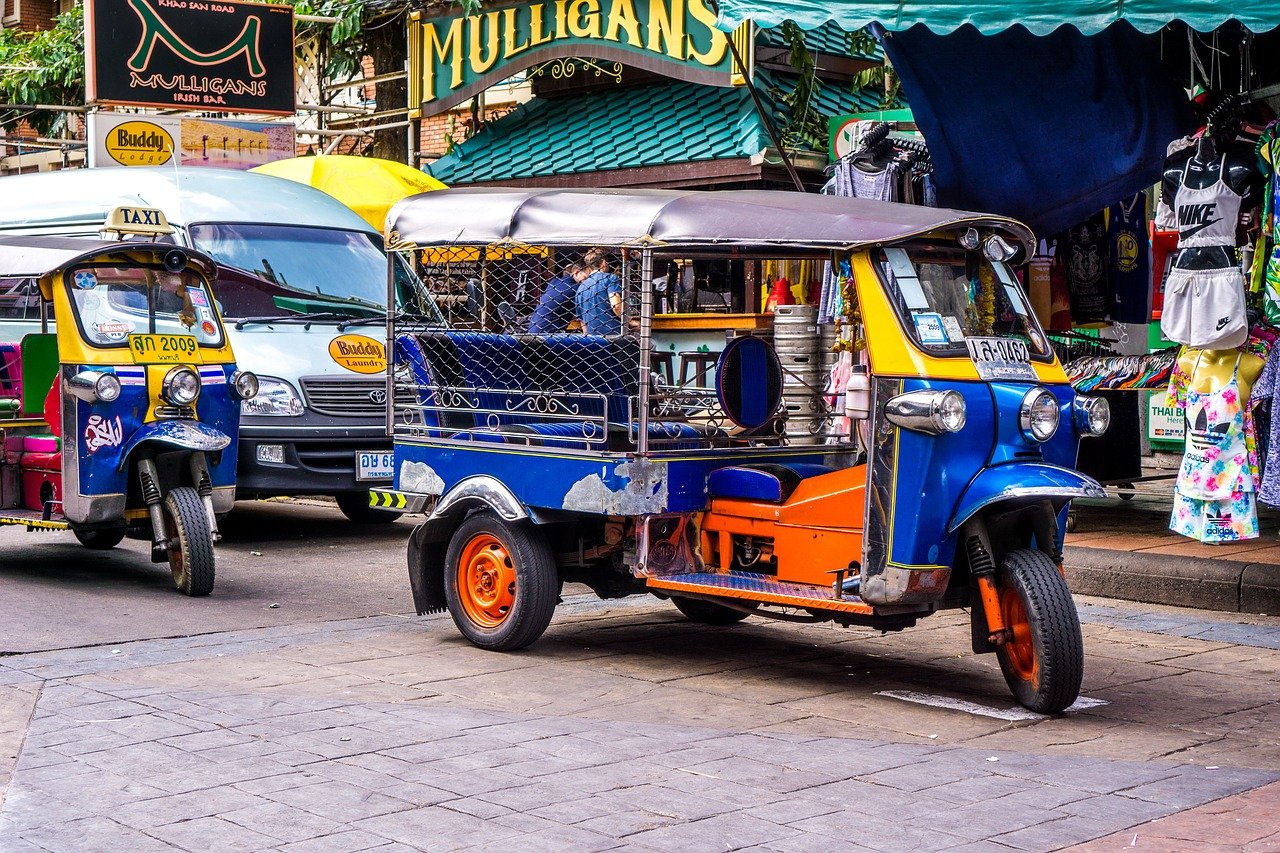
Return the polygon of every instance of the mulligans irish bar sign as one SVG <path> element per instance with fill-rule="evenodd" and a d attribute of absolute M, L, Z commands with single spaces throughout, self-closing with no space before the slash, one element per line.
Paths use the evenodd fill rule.
<path fill-rule="evenodd" d="M 202 0 L 86 0 L 86 99 L 95 103 L 237 112 L 293 114 L 295 109 L 293 30 L 292 6 L 242 2 L 206 2 Z"/>
<path fill-rule="evenodd" d="M 444 111 L 514 73 L 551 60 L 572 57 L 587 57 L 642 68 L 675 78 L 708 85 L 729 86 L 734 84 L 729 35 L 715 28 L 716 16 L 709 0 L 547 0 L 485 11 L 476 15 L 427 19 L 415 12 L 409 23 L 410 68 L 409 75 L 411 115 L 419 117 Z"/>

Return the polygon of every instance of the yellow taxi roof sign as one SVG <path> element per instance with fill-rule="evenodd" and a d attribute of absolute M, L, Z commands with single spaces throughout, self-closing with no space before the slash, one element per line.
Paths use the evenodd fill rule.
<path fill-rule="evenodd" d="M 102 232 L 119 236 L 132 235 L 158 236 L 172 234 L 174 230 L 161 210 L 155 208 L 124 206 L 119 206 L 110 211 L 102 228 Z"/>

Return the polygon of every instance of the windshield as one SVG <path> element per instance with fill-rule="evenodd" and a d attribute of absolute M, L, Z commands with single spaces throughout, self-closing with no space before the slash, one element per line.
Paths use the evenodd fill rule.
<path fill-rule="evenodd" d="M 235 318 L 273 314 L 333 312 L 353 317 L 381 315 L 386 309 L 386 257 L 369 235 L 354 231 L 270 224 L 211 223 L 189 226 L 191 244 L 221 263 L 253 273 L 263 284 L 256 288 L 219 291 L 225 316 Z"/>
<path fill-rule="evenodd" d="M 1051 351 L 1014 274 L 1006 264 L 990 262 L 976 251 L 967 252 L 958 246 L 921 244 L 903 248 L 882 249 L 877 254 L 877 266 L 892 295 L 894 304 L 906 328 L 917 344 L 933 355 L 968 355 L 966 338 L 1006 338 L 1019 340 L 1029 347 L 1032 358 L 1049 359 Z"/>
<path fill-rule="evenodd" d="M 86 341 L 97 347 L 126 347 L 130 334 L 173 334 L 194 336 L 198 344 L 205 347 L 220 347 L 223 342 L 223 329 L 214 309 L 203 279 L 189 272 L 171 273 L 159 268 L 104 265 L 77 266 L 65 276 L 77 322 Z"/>

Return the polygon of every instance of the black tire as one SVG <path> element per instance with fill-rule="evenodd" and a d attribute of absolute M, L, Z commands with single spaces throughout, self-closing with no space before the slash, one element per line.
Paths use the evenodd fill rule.
<path fill-rule="evenodd" d="M 166 496 L 163 504 L 169 548 L 169 562 L 175 586 L 186 595 L 196 597 L 209 595 L 214 587 L 215 575 L 215 561 L 212 537 L 210 533 L 204 503 L 194 488 L 183 486 L 172 489 Z"/>
<path fill-rule="evenodd" d="M 672 601 L 678 610 L 689 619 L 702 624 L 724 626 L 735 624 L 746 618 L 749 614 L 745 612 L 706 601 L 677 596 L 673 596 Z"/>
<path fill-rule="evenodd" d="M 93 550 L 110 550 L 119 544 L 125 536 L 125 527 L 120 528 L 98 529 L 73 529 L 73 533 L 82 546 Z"/>
<path fill-rule="evenodd" d="M 996 581 L 1006 625 L 1014 632 L 1014 640 L 997 647 L 997 657 L 1009 688 L 1019 703 L 1030 710 L 1044 714 L 1055 714 L 1069 707 L 1078 697 L 1083 675 L 1083 643 L 1077 611 L 1065 579 L 1048 556 L 1040 551 L 1021 549 L 1008 554 L 997 568 Z"/>
<path fill-rule="evenodd" d="M 393 522 L 403 514 L 395 511 L 372 508 L 369 504 L 369 494 L 366 490 L 361 492 L 344 492 L 336 495 L 336 501 L 341 511 L 351 522 L 361 524 L 385 524 Z"/>
<path fill-rule="evenodd" d="M 551 548 L 540 531 L 527 523 L 510 524 L 487 513 L 469 516 L 454 532 L 447 548 L 444 570 L 444 585 L 448 609 L 458 629 L 467 640 L 479 647 L 496 651 L 512 651 L 527 647 L 543 634 L 550 622 L 557 602 L 560 583 Z"/>

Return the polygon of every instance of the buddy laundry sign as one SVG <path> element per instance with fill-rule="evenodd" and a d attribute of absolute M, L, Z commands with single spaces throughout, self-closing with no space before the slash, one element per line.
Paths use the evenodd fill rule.
<path fill-rule="evenodd" d="M 180 0 L 86 0 L 86 84 L 88 101 L 107 104 L 278 114 L 294 114 L 293 6 L 230 1 Z"/>
<path fill-rule="evenodd" d="M 706 85 L 731 86 L 734 68 L 729 47 L 729 35 L 715 28 L 716 16 L 710 0 L 543 0 L 466 16 L 425 19 L 419 11 L 412 15 L 409 26 L 410 72 L 410 104 L 419 117 L 444 111 L 516 72 L 550 60 L 572 57 L 586 57 L 615 62 Z"/>

